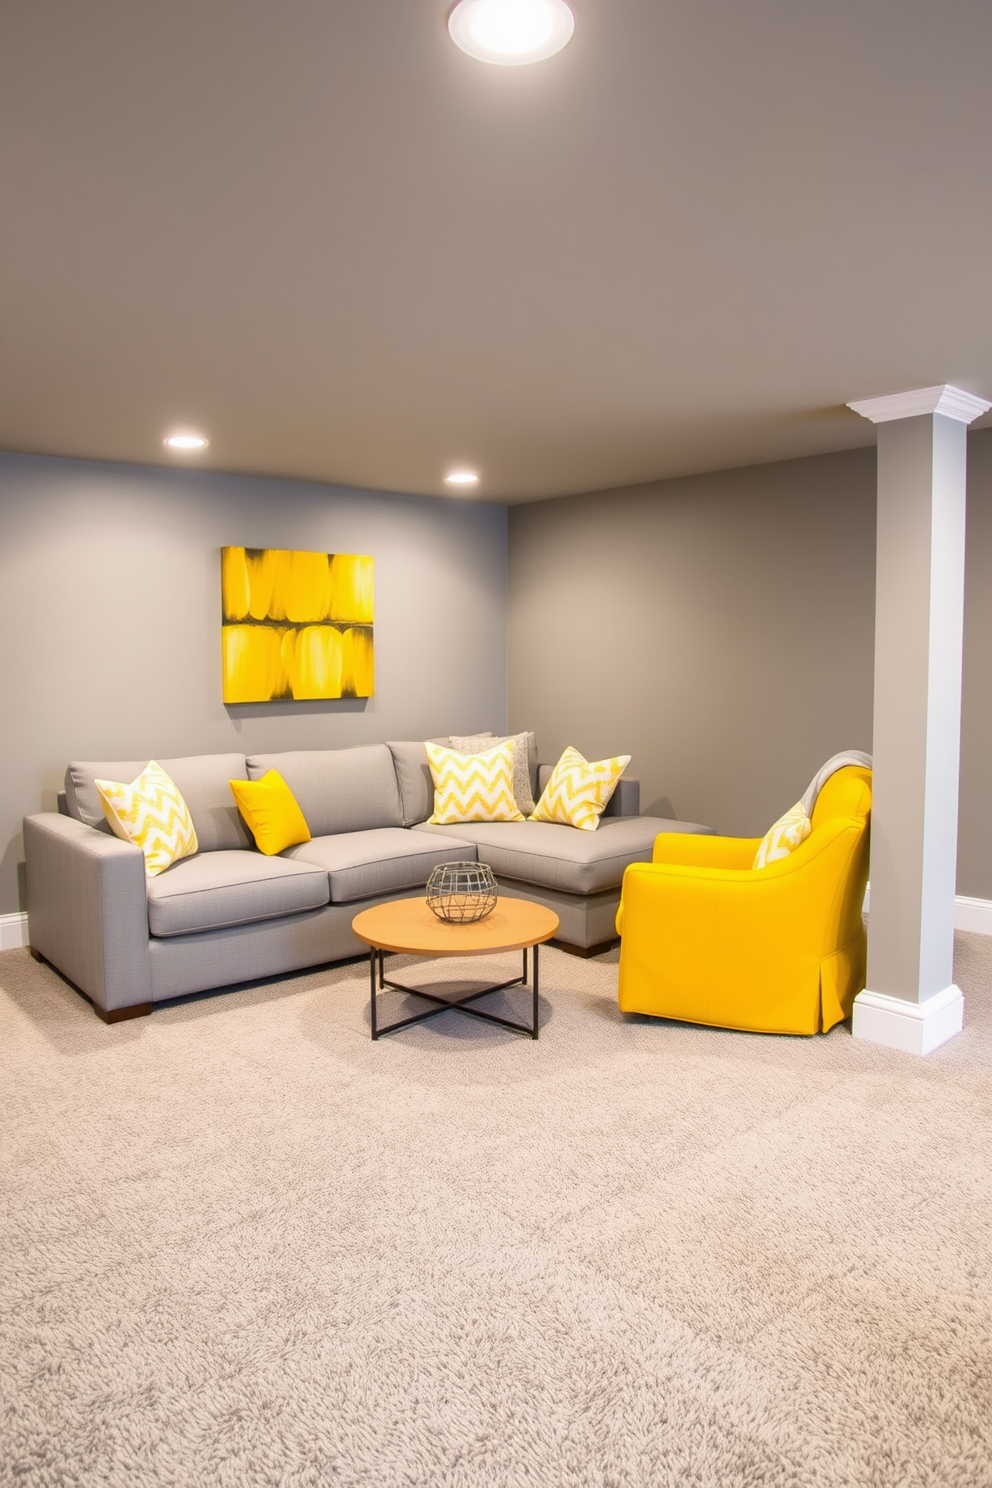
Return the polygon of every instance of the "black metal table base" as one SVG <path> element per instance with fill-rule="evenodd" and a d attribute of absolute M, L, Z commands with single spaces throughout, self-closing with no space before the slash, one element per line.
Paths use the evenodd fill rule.
<path fill-rule="evenodd" d="M 538 1036 L 538 945 L 533 945 L 532 986 L 532 1022 L 528 1024 L 507 1019 L 467 1005 L 484 996 L 513 987 L 528 984 L 528 949 L 523 949 L 522 975 L 501 983 L 484 987 L 459 998 L 446 999 L 421 989 L 386 979 L 384 975 L 384 951 L 373 946 L 370 950 L 370 984 L 371 1036 L 374 1041 L 384 1035 L 423 1021 L 448 1010 L 455 1010 L 514 1031 L 526 1034 L 536 1040 Z M 377 1023 L 377 993 L 381 990 L 397 990 L 436 1004 L 424 1011 L 382 1027 Z"/>

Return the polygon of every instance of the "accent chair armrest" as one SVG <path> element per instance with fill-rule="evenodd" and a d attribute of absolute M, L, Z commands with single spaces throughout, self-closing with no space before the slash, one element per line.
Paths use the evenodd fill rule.
<path fill-rule="evenodd" d="M 702 833 L 662 833 L 655 837 L 652 860 L 653 864 L 670 864 L 683 866 L 716 867 L 743 870 L 750 870 L 761 839 L 732 838 Z"/>
<path fill-rule="evenodd" d="M 143 855 L 138 847 L 57 813 L 41 813 L 24 818 L 28 926 L 31 948 L 45 958 L 106 1013 L 151 1002 L 146 885 Z"/>

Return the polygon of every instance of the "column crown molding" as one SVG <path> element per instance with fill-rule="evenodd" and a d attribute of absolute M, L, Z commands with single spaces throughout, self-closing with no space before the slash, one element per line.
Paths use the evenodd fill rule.
<path fill-rule="evenodd" d="M 992 403 L 953 386 L 945 384 L 847 403 L 851 410 L 876 424 L 929 414 L 939 413 L 968 425 L 991 408 Z"/>

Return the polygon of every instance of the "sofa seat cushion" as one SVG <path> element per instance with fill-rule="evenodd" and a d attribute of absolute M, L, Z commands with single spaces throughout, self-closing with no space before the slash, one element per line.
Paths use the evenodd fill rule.
<path fill-rule="evenodd" d="M 402 828 L 382 828 L 320 837 L 287 850 L 282 857 L 295 863 L 314 865 L 324 870 L 330 885 L 331 902 L 342 903 L 424 886 L 433 868 L 441 863 L 464 859 L 475 860 L 476 854 L 473 847 L 448 835 L 438 834 L 430 841 L 421 834 Z"/>
<path fill-rule="evenodd" d="M 289 862 L 280 857 L 268 857 L 254 850 L 218 850 L 182 860 L 147 883 L 149 931 L 158 938 L 234 926 L 321 907 L 330 901 L 327 874 L 304 863 Z"/>
<path fill-rule="evenodd" d="M 441 831 L 449 837 L 458 837 L 476 847 L 479 861 L 488 863 L 496 874 L 538 886 L 579 894 L 588 894 L 620 886 L 625 868 L 632 862 L 650 862 L 655 837 L 661 832 L 710 832 L 708 827 L 650 817 L 602 817 L 597 832 L 581 831 L 565 825 L 535 821 L 500 823 L 474 823 L 436 828 L 426 823 L 413 827 L 413 834 L 425 834 Z"/>

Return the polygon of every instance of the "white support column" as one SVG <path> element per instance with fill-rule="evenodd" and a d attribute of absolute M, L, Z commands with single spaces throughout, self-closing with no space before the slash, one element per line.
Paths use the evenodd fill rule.
<path fill-rule="evenodd" d="M 923 1055 L 962 1030 L 964 998 L 953 982 L 953 936 L 956 869 L 962 649 L 967 425 L 992 405 L 961 390 L 944 385 L 848 404 L 856 412 L 879 425 L 871 885 L 867 987 L 855 1000 L 853 1035 Z"/>

